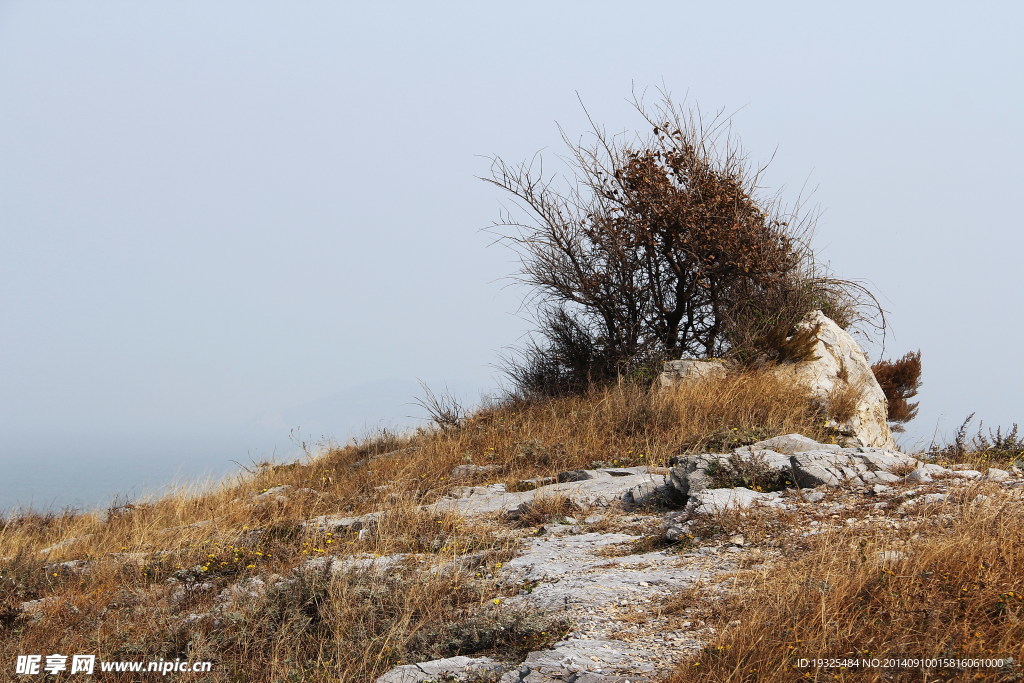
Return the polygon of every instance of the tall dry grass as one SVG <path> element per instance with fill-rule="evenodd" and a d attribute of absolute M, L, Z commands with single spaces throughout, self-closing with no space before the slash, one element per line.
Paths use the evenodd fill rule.
<path fill-rule="evenodd" d="M 437 499 L 457 485 L 528 479 L 596 465 L 663 465 L 680 452 L 714 448 L 793 431 L 821 438 L 824 421 L 805 393 L 764 372 L 688 384 L 673 392 L 654 392 L 628 384 L 594 389 L 582 396 L 531 402 L 511 401 L 481 409 L 455 428 L 382 435 L 353 446 L 333 448 L 305 462 L 263 467 L 206 489 L 183 489 L 161 498 L 86 514 L 27 514 L 0 522 L 0 661 L 6 667 L 19 653 L 88 653 L 104 659 L 212 659 L 216 665 L 203 681 L 370 680 L 398 662 L 480 652 L 507 653 L 557 639 L 566 625 L 504 610 L 500 595 L 515 588 L 494 583 L 494 567 L 515 551 L 508 520 L 469 520 L 424 512 L 419 506 Z M 311 572 L 296 569 L 315 557 L 361 559 L 407 553 L 390 571 Z M 318 515 L 357 515 L 387 511 L 372 533 L 330 532 L 302 522 Z M 258 578 L 271 587 L 261 597 L 236 601 L 208 616 L 223 591 Z M 497 471 L 453 482 L 452 467 L 467 463 L 498 466 Z M 31 616 L 18 609 L 22 602 L 52 597 Z M 451 563 L 469 556 L 471 563 Z"/>
<path fill-rule="evenodd" d="M 682 663 L 668 683 L 697 681 L 890 680 L 1021 680 L 1021 669 L 893 668 L 799 668 L 799 659 L 862 658 L 1012 658 L 1019 664 L 1024 656 L 1024 506 L 1018 491 L 1006 491 L 992 485 L 968 488 L 941 505 L 922 506 L 918 514 L 899 524 L 854 525 L 804 537 L 797 528 L 788 537 L 787 559 L 733 576 L 733 591 L 711 608 L 710 620 L 718 635 L 697 658 Z"/>

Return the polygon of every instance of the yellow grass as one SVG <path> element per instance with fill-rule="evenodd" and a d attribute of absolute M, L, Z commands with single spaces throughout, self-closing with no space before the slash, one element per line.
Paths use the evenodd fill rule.
<path fill-rule="evenodd" d="M 1018 680 L 1009 669 L 980 668 L 966 671 L 953 668 L 835 668 L 799 667 L 799 659 L 976 658 L 1013 658 L 1019 663 L 1024 654 L 1024 505 L 1019 491 L 1000 490 L 995 484 L 970 487 L 940 505 L 923 506 L 920 512 L 896 526 L 884 524 L 852 525 L 805 537 L 795 528 L 782 543 L 787 550 L 785 559 L 731 578 L 734 590 L 711 608 L 710 619 L 718 635 L 697 658 L 683 662 L 669 683 L 688 681 L 899 680 Z"/>
<path fill-rule="evenodd" d="M 0 661 L 9 667 L 17 654 L 86 653 L 108 660 L 210 659 L 214 673 L 177 680 L 232 681 L 369 681 L 398 662 L 481 652 L 505 656 L 557 640 L 567 625 L 533 615 L 516 614 L 502 606 L 500 597 L 517 588 L 495 584 L 494 568 L 515 552 L 508 519 L 470 520 L 424 512 L 417 506 L 432 502 L 457 485 L 552 476 L 560 471 L 603 465 L 664 465 L 676 454 L 791 432 L 821 437 L 824 421 L 803 393 L 764 373 L 694 383 L 675 392 L 655 393 L 630 385 L 597 389 L 584 396 L 537 402 L 515 402 L 483 409 L 456 429 L 377 437 L 355 446 L 333 448 L 308 462 L 260 468 L 209 489 L 187 489 L 107 513 L 24 515 L 0 523 Z M 362 558 L 409 553 L 389 571 L 296 572 L 296 567 L 314 557 Z M 253 577 L 286 582 L 257 598 L 239 601 L 213 617 L 204 617 L 224 589 Z M 321 530 L 301 523 L 318 515 L 354 515 L 387 511 L 370 533 Z M 500 465 L 500 472 L 452 482 L 451 468 L 464 463 Z M 17 610 L 21 602 L 54 597 L 32 617 Z M 555 500 L 535 511 L 541 516 L 566 512 Z M 292 487 L 285 496 L 258 495 L 279 485 Z M 55 563 L 84 560 L 87 570 Z M 467 554 L 472 563 L 444 564 Z"/>

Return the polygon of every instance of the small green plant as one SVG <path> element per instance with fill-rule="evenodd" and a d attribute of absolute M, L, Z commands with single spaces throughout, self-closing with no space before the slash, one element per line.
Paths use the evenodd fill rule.
<path fill-rule="evenodd" d="M 762 454 L 756 452 L 748 455 L 732 453 L 723 460 L 712 461 L 706 469 L 714 488 L 723 488 L 744 487 L 752 490 L 765 492 L 782 490 L 794 486 L 790 473 L 770 466 Z"/>
<path fill-rule="evenodd" d="M 774 436 L 769 430 L 759 427 L 748 428 L 732 427 L 724 427 L 717 431 L 684 448 L 684 450 L 692 450 L 697 449 L 707 452 L 727 452 L 737 448 L 750 445 L 757 442 Z"/>

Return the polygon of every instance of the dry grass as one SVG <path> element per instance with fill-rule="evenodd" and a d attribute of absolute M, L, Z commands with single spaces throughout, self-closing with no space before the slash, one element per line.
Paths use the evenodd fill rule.
<path fill-rule="evenodd" d="M 557 522 L 581 513 L 582 509 L 568 497 L 564 495 L 543 495 L 539 493 L 532 501 L 507 515 L 510 520 L 516 524 L 524 527 L 539 526 L 549 522 Z"/>
<path fill-rule="evenodd" d="M 215 668 L 202 681 L 369 681 L 398 662 L 480 652 L 504 654 L 558 639 L 563 624 L 505 610 L 499 599 L 505 590 L 490 578 L 495 566 L 513 553 L 512 540 L 500 521 L 470 520 L 424 512 L 419 506 L 436 500 L 456 485 L 482 483 L 489 475 L 453 482 L 448 477 L 458 464 L 501 465 L 501 478 L 527 479 L 595 465 L 662 465 L 679 453 L 796 431 L 820 438 L 821 419 L 806 394 L 763 372 L 687 385 L 674 392 L 653 393 L 628 385 L 593 390 L 586 396 L 491 406 L 446 428 L 403 435 L 384 434 L 359 445 L 332 449 L 306 462 L 263 467 L 210 488 L 182 489 L 170 495 L 97 514 L 27 514 L 0 522 L 0 661 L 13 662 L 17 653 L 90 653 L 104 660 L 211 659 Z M 333 574 L 296 569 L 313 557 L 358 558 L 408 554 L 385 573 L 354 568 Z M 374 530 L 329 533 L 301 523 L 318 515 L 356 515 L 384 511 Z M 223 602 L 218 594 L 259 577 L 269 586 L 260 596 Z M 33 617 L 18 610 L 22 602 L 52 597 Z M 566 514 L 554 500 L 539 516 Z"/>
<path fill-rule="evenodd" d="M 851 383 L 844 382 L 836 384 L 829 393 L 827 400 L 830 417 L 841 423 L 847 422 L 856 415 L 860 397 L 864 395 L 864 390 L 860 383 Z"/>
<path fill-rule="evenodd" d="M 978 669 L 971 671 L 942 670 L 848 669 L 844 671 L 794 667 L 799 658 L 976 657 L 1024 658 L 1024 505 L 1018 495 L 991 487 L 973 487 L 944 504 L 923 509 L 919 516 L 899 525 L 856 525 L 806 537 L 793 530 L 786 560 L 733 578 L 741 587 L 716 605 L 710 618 L 717 630 L 717 638 L 695 659 L 683 663 L 669 681 L 789 681 L 803 678 L 853 680 L 941 680 L 979 675 L 990 680 L 1020 680 L 1021 671 Z M 988 498 L 976 498 L 982 490 Z"/>
<path fill-rule="evenodd" d="M 940 465 L 949 466 L 957 464 L 969 464 L 973 468 L 983 471 L 990 467 L 1005 469 L 1024 466 L 1024 438 L 1021 437 L 1017 423 L 1008 428 L 999 427 L 985 429 L 983 422 L 979 424 L 976 432 L 972 437 L 969 433 L 969 427 L 974 417 L 973 413 L 962 422 L 952 440 L 942 445 L 933 442 L 930 446 L 927 455 Z"/>

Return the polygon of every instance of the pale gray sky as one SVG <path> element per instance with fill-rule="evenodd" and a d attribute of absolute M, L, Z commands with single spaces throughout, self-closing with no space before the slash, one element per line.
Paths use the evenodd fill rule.
<path fill-rule="evenodd" d="M 926 368 L 921 411 L 904 444 L 952 430 L 972 410 L 992 424 L 1021 420 L 1020 257 L 1024 236 L 1016 206 L 1022 154 L 1021 9 L 1017 3 L 764 3 L 522 2 L 494 7 L 478 4 L 209 1 L 72 3 L 3 0 L 0 14 L 0 457 L 15 473 L 1 499 L 65 500 L 45 486 L 58 475 L 75 482 L 100 456 L 192 472 L 286 443 L 287 427 L 305 425 L 344 441 L 369 406 L 390 421 L 409 415 L 415 377 L 448 384 L 469 397 L 495 387 L 497 355 L 529 327 L 516 314 L 519 295 L 499 280 L 514 271 L 513 257 L 478 231 L 496 216 L 501 196 L 475 177 L 487 173 L 486 154 L 522 159 L 538 150 L 561 151 L 556 121 L 572 134 L 586 129 L 575 92 L 610 130 L 634 129 L 639 121 L 625 101 L 633 87 L 662 85 L 706 109 L 736 111 L 733 125 L 756 161 L 776 156 L 766 179 L 792 197 L 806 182 L 823 210 L 816 246 L 838 275 L 869 280 L 890 312 L 889 356 L 921 347 Z"/>

